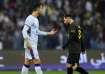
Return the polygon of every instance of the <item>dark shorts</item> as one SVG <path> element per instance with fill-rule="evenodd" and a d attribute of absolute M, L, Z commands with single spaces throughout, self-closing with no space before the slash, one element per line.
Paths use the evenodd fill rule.
<path fill-rule="evenodd" d="M 67 63 L 70 64 L 75 64 L 75 63 L 79 64 L 80 53 L 69 53 L 67 60 Z"/>

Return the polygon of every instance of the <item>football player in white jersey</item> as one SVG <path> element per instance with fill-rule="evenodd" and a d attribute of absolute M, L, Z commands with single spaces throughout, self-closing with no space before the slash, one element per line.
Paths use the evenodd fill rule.
<path fill-rule="evenodd" d="M 37 49 L 38 39 L 38 35 L 53 35 L 58 31 L 53 30 L 53 29 L 49 32 L 40 31 L 39 28 L 39 22 L 37 17 L 40 15 L 43 15 L 45 12 L 47 7 L 44 6 L 40 4 L 36 4 L 32 11 L 32 14 L 31 14 L 26 18 L 24 26 L 22 32 L 24 40 L 25 55 L 25 60 L 24 64 L 22 68 L 21 74 L 28 74 L 28 71 L 31 64 L 34 64 L 35 66 L 35 70 L 37 74 L 43 74 L 43 73 L 40 66 L 40 60 L 39 55 Z M 30 30 L 30 33 L 27 32 Z"/>

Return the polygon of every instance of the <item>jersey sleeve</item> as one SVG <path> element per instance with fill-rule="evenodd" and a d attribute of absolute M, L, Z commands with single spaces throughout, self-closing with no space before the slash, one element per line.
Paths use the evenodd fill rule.
<path fill-rule="evenodd" d="M 38 29 L 36 30 L 38 31 L 36 31 L 38 35 L 48 35 L 48 32 L 42 31 Z"/>
<path fill-rule="evenodd" d="M 79 29 L 78 33 L 80 34 L 81 42 L 81 51 L 84 52 L 85 51 L 84 38 L 84 33 L 83 29 L 79 26 L 78 27 L 78 31 Z M 81 31 L 81 32 L 80 33 L 80 31 Z"/>
<path fill-rule="evenodd" d="M 29 38 L 28 32 L 29 28 L 27 25 L 24 25 L 22 32 L 23 37 L 24 39 Z"/>
<path fill-rule="evenodd" d="M 29 35 L 28 32 L 32 24 L 32 22 L 28 19 L 26 19 L 25 24 L 22 31 L 23 37 L 24 39 L 27 38 L 29 39 Z"/>
<path fill-rule="evenodd" d="M 25 25 L 29 27 L 31 27 L 32 23 L 31 18 L 27 18 L 25 21 Z"/>

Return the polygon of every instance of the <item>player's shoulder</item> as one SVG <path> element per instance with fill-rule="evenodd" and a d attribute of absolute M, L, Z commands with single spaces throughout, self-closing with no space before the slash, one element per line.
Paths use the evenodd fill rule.
<path fill-rule="evenodd" d="M 72 26 L 76 28 L 81 28 L 81 26 L 75 22 L 71 23 L 74 24 Z"/>
<path fill-rule="evenodd" d="M 31 16 L 30 14 L 29 17 L 28 15 L 25 21 L 25 24 L 29 25 L 33 24 L 33 18 Z"/>
<path fill-rule="evenodd" d="M 28 22 L 34 22 L 38 21 L 38 19 L 31 15 L 27 16 L 27 17 L 25 21 Z"/>
<path fill-rule="evenodd" d="M 81 28 L 82 27 L 78 24 L 76 23 L 73 25 L 77 28 Z"/>
<path fill-rule="evenodd" d="M 26 20 L 32 20 L 34 18 L 30 15 L 28 16 L 27 16 Z"/>

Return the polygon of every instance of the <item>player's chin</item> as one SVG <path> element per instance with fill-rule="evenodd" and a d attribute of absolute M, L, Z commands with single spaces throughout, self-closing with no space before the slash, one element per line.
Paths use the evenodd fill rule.
<path fill-rule="evenodd" d="M 64 24 L 68 24 L 68 22 L 64 21 Z"/>
<path fill-rule="evenodd" d="M 42 16 L 42 14 L 40 13 L 37 14 L 40 16 Z"/>

